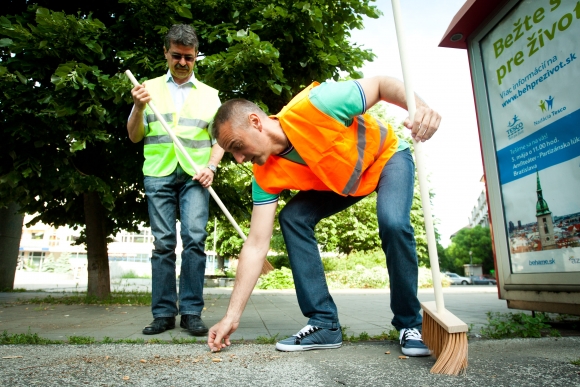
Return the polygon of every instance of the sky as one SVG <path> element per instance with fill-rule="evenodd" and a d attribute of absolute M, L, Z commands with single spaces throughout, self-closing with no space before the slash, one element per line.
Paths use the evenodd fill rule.
<path fill-rule="evenodd" d="M 467 225 L 472 210 L 484 186 L 482 182 L 483 168 L 467 51 L 463 50 L 437 47 L 451 21 L 466 0 L 399 0 L 407 43 L 407 55 L 416 93 L 432 108 L 440 113 L 442 120 L 438 131 L 423 147 L 428 163 L 430 186 L 435 195 L 433 202 L 433 213 L 437 220 L 436 226 L 441 236 L 441 245 L 448 246 L 450 236 Z M 387 75 L 403 79 L 390 0 L 379 0 L 375 3 L 384 15 L 378 19 L 364 18 L 365 29 L 352 31 L 351 41 L 373 51 L 377 58 L 360 69 L 365 77 Z M 401 121 L 406 117 L 406 111 L 395 106 L 389 106 L 388 113 Z"/>

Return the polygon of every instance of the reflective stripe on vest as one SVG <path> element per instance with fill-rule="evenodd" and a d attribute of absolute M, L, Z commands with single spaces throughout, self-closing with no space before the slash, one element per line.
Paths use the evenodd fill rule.
<path fill-rule="evenodd" d="M 277 156 L 270 156 L 263 166 L 254 165 L 254 172 L 258 185 L 267 192 L 278 194 L 284 189 L 309 190 L 331 190 L 343 196 L 364 196 L 375 190 L 384 165 L 397 150 L 398 140 L 393 129 L 367 114 L 354 117 L 352 124 L 348 127 L 317 109 L 310 101 L 308 97 L 310 90 L 319 84 L 314 83 L 299 94 L 276 116 L 288 138 L 307 165 L 302 165 Z"/>
<path fill-rule="evenodd" d="M 207 86 L 200 82 L 196 82 L 196 88 L 192 88 L 185 101 L 181 112 L 176 113 L 170 91 L 167 85 L 167 76 L 165 75 L 146 82 L 146 86 L 152 96 L 161 115 L 181 142 L 192 160 L 199 166 L 205 166 L 209 160 L 212 144 L 208 129 L 209 123 L 220 104 L 216 90 Z M 186 158 L 174 145 L 171 139 L 151 109 L 147 106 L 145 115 L 146 121 L 144 144 L 145 161 L 143 167 L 144 174 L 148 176 L 166 176 L 172 173 L 178 164 L 190 175 L 195 175 L 195 171 Z"/>
<path fill-rule="evenodd" d="M 193 140 L 185 139 L 181 137 L 177 136 L 177 137 L 185 148 L 198 149 L 211 147 L 211 140 Z M 173 141 L 169 135 L 160 135 L 158 136 L 149 136 L 145 137 L 144 142 L 145 145 L 156 144 L 172 143 Z"/>
<path fill-rule="evenodd" d="M 187 126 L 191 126 L 198 127 L 202 129 L 206 129 L 209 125 L 209 122 L 198 119 L 193 119 L 181 117 L 179 119 L 178 125 Z M 158 120 L 155 114 L 147 114 L 147 122 L 150 123 L 158 121 Z M 161 114 L 165 121 L 173 121 L 173 113 L 168 113 L 166 114 Z"/>

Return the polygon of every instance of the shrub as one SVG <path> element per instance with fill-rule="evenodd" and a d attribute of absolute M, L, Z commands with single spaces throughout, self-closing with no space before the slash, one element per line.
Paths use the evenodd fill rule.
<path fill-rule="evenodd" d="M 231 266 L 225 270 L 225 274 L 227 278 L 235 278 L 236 272 L 236 268 Z"/>
<path fill-rule="evenodd" d="M 389 287 L 389 277 L 385 262 L 384 253 L 380 250 L 369 252 L 355 252 L 346 257 L 326 257 L 322 259 L 328 285 L 332 289 L 361 288 L 374 288 L 381 289 Z M 261 289 L 287 289 L 294 288 L 294 283 L 291 271 L 285 266 L 288 262 L 288 255 L 269 256 L 268 259 L 276 269 L 268 274 L 261 277 L 261 281 L 257 287 Z M 431 270 L 424 267 L 419 267 L 418 288 L 432 288 L 432 279 Z M 450 285 L 448 278 L 441 278 L 443 287 Z"/>
<path fill-rule="evenodd" d="M 548 315 L 541 313 L 537 313 L 535 317 L 524 313 L 508 313 L 504 314 L 487 312 L 488 325 L 482 328 L 480 333 L 484 336 L 496 339 L 516 337 L 541 337 L 541 331 L 550 328 Z"/>
<path fill-rule="evenodd" d="M 277 269 L 273 270 L 267 274 L 261 276 L 261 280 L 257 286 L 260 289 L 290 289 L 294 288 L 294 283 L 291 270 L 285 267 L 280 268 L 282 269 Z"/>
<path fill-rule="evenodd" d="M 370 269 L 377 267 L 385 268 L 385 257 L 382 250 L 374 250 L 376 251 L 354 252 L 345 257 L 327 257 L 322 259 L 323 264 L 325 271 L 348 270 L 354 270 L 358 265 Z"/>
<path fill-rule="evenodd" d="M 280 269 L 283 267 L 289 268 L 291 267 L 288 255 L 284 254 L 278 254 L 280 255 L 267 256 L 267 259 L 272 265 L 275 269 Z"/>
<path fill-rule="evenodd" d="M 388 273 L 386 268 L 376 267 L 370 269 L 358 264 L 353 270 L 349 270 L 331 271 L 326 273 L 327 282 L 330 288 L 386 288 L 389 283 Z"/>

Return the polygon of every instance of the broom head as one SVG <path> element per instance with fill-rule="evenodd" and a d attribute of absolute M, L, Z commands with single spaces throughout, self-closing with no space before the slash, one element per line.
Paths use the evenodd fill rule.
<path fill-rule="evenodd" d="M 439 374 L 458 375 L 465 372 L 468 362 L 467 325 L 448 311 L 444 309 L 442 313 L 437 312 L 435 301 L 421 303 L 423 314 L 422 336 L 424 342 L 431 351 L 437 360 L 431 370 L 431 373 Z"/>

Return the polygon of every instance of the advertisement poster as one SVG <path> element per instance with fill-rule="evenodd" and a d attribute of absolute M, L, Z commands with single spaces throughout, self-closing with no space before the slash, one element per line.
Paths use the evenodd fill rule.
<path fill-rule="evenodd" d="M 493 134 L 510 251 L 512 273 L 580 272 L 580 0 L 522 0 L 498 23 L 480 43 L 489 102 Z"/>

